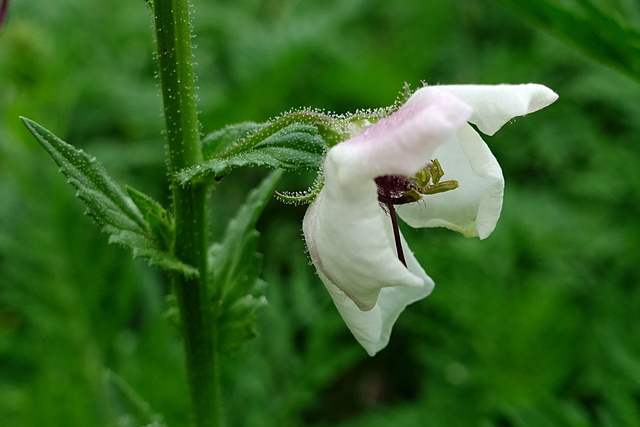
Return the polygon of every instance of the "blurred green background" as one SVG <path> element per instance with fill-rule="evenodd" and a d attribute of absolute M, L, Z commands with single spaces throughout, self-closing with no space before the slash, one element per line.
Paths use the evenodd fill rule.
<path fill-rule="evenodd" d="M 546 32 L 527 24 L 541 20 L 521 9 L 518 15 L 498 3 L 479 0 L 331 0 L 320 2 L 297 0 L 195 0 L 193 13 L 202 128 L 205 134 L 233 121 L 264 121 L 294 107 L 309 106 L 340 112 L 392 104 L 404 82 L 439 84 L 543 83 L 561 94 L 558 102 L 545 110 L 515 121 L 487 140 L 503 168 L 507 183 L 504 210 L 496 231 L 486 240 L 468 239 L 447 230 L 404 230 L 408 241 L 437 285 L 431 297 L 409 307 L 397 323 L 388 349 L 370 359 L 350 335 L 308 261 L 300 232 L 305 208 L 271 202 L 259 224 L 269 303 L 259 317 L 260 337 L 224 363 L 225 415 L 228 426 L 640 426 L 640 140 L 640 85 L 627 66 L 626 76 L 579 53 L 591 50 L 588 36 L 574 49 L 553 35 L 571 39 L 573 31 Z M 167 283 L 161 274 L 119 247 L 108 245 L 50 159 L 21 125 L 18 115 L 34 119 L 64 139 L 98 157 L 120 183 L 128 183 L 168 204 L 161 111 L 150 15 L 144 1 L 14 0 L 0 36 L 0 426 L 133 426 L 140 422 L 107 372 L 116 373 L 171 426 L 183 426 L 188 404 L 180 336 L 165 318 Z M 218 236 L 247 193 L 267 171 L 256 169 L 234 172 L 212 193 L 212 234 Z M 640 7 L 635 0 L 603 0 L 599 3 L 623 29 L 640 28 Z M 289 174 L 280 182 L 280 190 L 304 190 L 314 176 Z M 578 18 L 588 0 L 556 2 Z M 625 48 L 620 40 L 603 36 L 605 42 Z"/>

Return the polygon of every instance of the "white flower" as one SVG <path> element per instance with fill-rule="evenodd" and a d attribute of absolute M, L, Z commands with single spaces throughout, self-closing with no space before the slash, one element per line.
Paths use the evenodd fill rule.
<path fill-rule="evenodd" d="M 404 105 L 388 117 L 378 121 L 356 136 L 331 148 L 327 155 L 324 166 L 324 187 L 305 215 L 303 229 L 310 255 L 318 273 L 349 329 L 369 354 L 373 355 L 387 345 L 393 324 L 407 305 L 427 296 L 434 287 L 434 282 L 424 271 L 409 249 L 397 227 L 391 224 L 395 221 L 394 206 L 404 194 L 416 202 L 397 205 L 397 214 L 412 227 L 444 226 L 470 236 L 487 237 L 494 229 L 501 210 L 504 181 L 500 167 L 481 137 L 467 122 L 473 123 L 481 132 L 491 135 L 511 119 L 543 108 L 556 100 L 558 95 L 542 85 L 523 85 L 475 86 L 429 86 L 417 90 Z M 457 180 L 459 187 L 453 190 L 421 197 L 415 191 L 411 194 L 405 191 L 416 187 L 414 177 L 435 159 L 440 162 L 448 180 Z M 382 202 L 392 200 L 384 210 Z M 418 193 L 425 189 L 418 185 Z"/>

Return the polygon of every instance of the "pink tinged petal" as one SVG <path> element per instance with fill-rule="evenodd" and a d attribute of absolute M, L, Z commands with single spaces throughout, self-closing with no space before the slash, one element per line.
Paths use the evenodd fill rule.
<path fill-rule="evenodd" d="M 303 230 L 312 261 L 348 327 L 371 356 L 387 345 L 393 324 L 405 306 L 428 295 L 433 287 L 433 282 L 420 266 L 401 238 L 408 269 L 398 260 L 390 219 L 379 206 L 374 178 L 385 175 L 413 175 L 433 158 L 439 158 L 447 176 L 443 179 L 455 179 L 461 184 L 457 190 L 424 197 L 424 201 L 398 207 L 398 213 L 412 226 L 445 226 L 469 235 L 487 236 L 493 231 L 501 209 L 504 183 L 499 165 L 481 138 L 466 122 L 473 122 L 484 132 L 492 134 L 511 118 L 541 109 L 555 100 L 558 95 L 541 85 L 507 86 L 439 86 L 420 89 L 394 114 L 372 125 L 359 135 L 332 148 L 327 155 L 324 167 L 325 184 L 317 199 L 308 209 L 303 224 Z"/>
<path fill-rule="evenodd" d="M 390 116 L 380 120 L 369 127 L 365 131 L 351 139 L 337 145 L 330 150 L 329 154 L 338 164 L 338 178 L 344 183 L 355 177 L 370 179 L 384 175 L 401 175 L 410 176 L 414 174 L 428 163 L 435 148 L 448 137 L 452 135 L 471 117 L 472 111 L 468 105 L 445 91 L 434 88 L 428 92 L 414 94 L 406 103 Z"/>
<path fill-rule="evenodd" d="M 374 307 L 381 289 L 394 286 L 423 286 L 423 280 L 410 273 L 398 259 L 393 234 L 388 232 L 390 220 L 379 204 L 374 180 L 377 176 L 391 174 L 413 174 L 429 162 L 434 149 L 464 125 L 471 113 L 470 108 L 453 96 L 443 91 L 433 91 L 423 96 L 412 98 L 394 114 L 374 124 L 361 134 L 332 148 L 327 155 L 324 166 L 325 183 L 322 191 L 305 216 L 304 228 L 307 244 L 311 251 L 315 251 L 314 262 L 332 282 L 350 297 L 361 310 L 369 310 Z"/>
<path fill-rule="evenodd" d="M 429 162 L 436 147 L 453 136 L 471 115 L 470 107 L 445 91 L 432 91 L 411 99 L 394 114 L 374 124 L 361 134 L 332 148 L 327 155 L 324 166 L 324 187 L 305 215 L 303 230 L 312 261 L 349 328 L 369 353 L 373 354 L 387 344 L 393 324 L 405 306 L 429 294 L 433 286 L 431 279 L 426 275 L 404 243 L 404 251 L 409 269 L 398 258 L 390 218 L 380 206 L 374 177 L 391 174 L 412 175 Z"/>
<path fill-rule="evenodd" d="M 502 207 L 504 180 L 500 166 L 488 147 L 477 132 L 467 125 L 462 127 L 454 137 L 450 138 L 436 149 L 433 155 L 439 160 L 445 172 L 444 180 L 453 179 L 458 181 L 459 187 L 454 190 L 437 194 L 424 196 L 422 200 L 414 203 L 397 206 L 398 215 L 408 224 L 413 227 L 445 227 L 461 233 L 468 237 L 478 236 L 482 239 L 488 237 L 495 228 Z"/>
<path fill-rule="evenodd" d="M 459 187 L 453 191 L 427 196 L 420 201 L 412 204 L 398 206 L 397 211 L 399 216 L 412 227 L 430 227 L 443 226 L 462 233 L 466 236 L 478 236 L 485 239 L 494 229 L 501 211 L 504 186 L 504 179 L 500 167 L 495 158 L 480 136 L 469 126 L 463 126 L 456 135 L 438 147 L 434 153 L 434 157 L 438 158 L 445 172 L 444 180 L 452 179 L 458 181 Z M 470 85 L 425 87 L 415 93 L 444 90 L 456 96 L 473 107 L 474 112 L 469 121 L 477 125 L 480 130 L 491 135 L 512 118 L 536 111 L 554 102 L 559 96 L 545 86 L 534 84 L 488 86 Z"/>
<path fill-rule="evenodd" d="M 378 274 L 386 275 L 388 274 L 411 275 L 410 282 L 396 286 L 379 288 L 375 305 L 368 310 L 364 310 L 343 290 L 336 283 L 335 278 L 343 275 L 327 269 L 323 262 L 324 258 L 320 258 L 317 245 L 318 211 L 324 201 L 321 197 L 308 209 L 303 223 L 303 227 L 310 254 L 316 266 L 318 274 L 332 298 L 335 305 L 350 331 L 371 357 L 388 345 L 393 325 L 406 306 L 429 295 L 434 287 L 434 282 L 424 271 L 402 237 L 402 243 L 408 268 L 387 258 L 379 265 L 371 265 L 369 260 L 365 260 L 367 271 L 360 271 L 361 276 L 355 279 L 374 286 L 384 286 L 384 283 L 376 283 Z M 390 222 L 386 221 L 385 229 L 380 237 L 393 240 Z M 335 248 L 337 256 L 351 257 L 348 248 Z"/>
<path fill-rule="evenodd" d="M 536 84 L 524 84 L 520 85 L 463 85 L 429 86 L 418 90 L 416 94 L 422 91 L 444 90 L 454 95 L 471 106 L 474 112 L 469 121 L 477 126 L 485 134 L 492 135 L 513 118 L 537 111 L 549 105 L 558 99 L 558 95 L 550 89 L 542 85 Z"/>

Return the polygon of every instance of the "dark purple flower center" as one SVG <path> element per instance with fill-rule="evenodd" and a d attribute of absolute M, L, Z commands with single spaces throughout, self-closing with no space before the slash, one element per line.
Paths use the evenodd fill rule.
<path fill-rule="evenodd" d="M 395 205 L 415 202 L 416 198 L 406 193 L 412 190 L 420 192 L 420 188 L 414 181 L 404 176 L 398 175 L 385 175 L 375 178 L 374 180 L 378 187 L 378 200 L 385 205 L 391 204 Z"/>
<path fill-rule="evenodd" d="M 421 199 L 424 195 L 435 194 L 452 190 L 458 187 L 458 182 L 454 180 L 442 181 L 440 180 L 444 174 L 441 166 L 437 159 L 433 159 L 413 177 L 409 178 L 401 175 L 386 175 L 375 178 L 374 181 L 378 188 L 378 200 L 383 209 L 388 212 L 392 222 L 395 243 L 399 260 L 407 267 L 401 243 L 401 238 L 395 210 L 395 205 L 399 205 L 416 202 Z"/>
<path fill-rule="evenodd" d="M 408 178 L 398 175 L 385 175 L 376 178 L 374 180 L 378 187 L 378 194 L 379 194 L 385 197 L 396 198 L 401 197 L 404 193 L 412 188 L 415 188 L 415 185 L 412 185 Z"/>
<path fill-rule="evenodd" d="M 399 260 L 407 267 L 402 247 L 398 223 L 394 205 L 409 203 L 416 200 L 412 197 L 408 196 L 407 192 L 411 190 L 418 190 L 419 188 L 406 177 L 398 175 L 386 175 L 375 178 L 374 180 L 378 187 L 378 200 L 386 209 L 391 219 L 397 253 Z"/>

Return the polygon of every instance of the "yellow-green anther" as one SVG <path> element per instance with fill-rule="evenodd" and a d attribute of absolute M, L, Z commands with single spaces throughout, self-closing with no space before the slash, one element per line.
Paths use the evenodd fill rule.
<path fill-rule="evenodd" d="M 403 198 L 408 198 L 410 197 L 416 201 L 420 199 L 422 195 L 428 195 L 440 193 L 452 190 L 458 188 L 459 185 L 457 181 L 451 180 L 440 182 L 440 180 L 444 175 L 443 169 L 438 159 L 433 159 L 429 164 L 415 174 L 414 179 L 419 188 L 417 189 L 412 189 L 404 193 Z M 415 197 L 416 195 L 420 195 L 420 197 Z"/>
<path fill-rule="evenodd" d="M 431 174 L 428 169 L 428 167 L 424 167 L 426 168 L 421 169 L 415 176 L 418 185 L 422 188 L 424 188 L 428 186 L 431 180 Z"/>
<path fill-rule="evenodd" d="M 433 159 L 432 163 L 428 166 L 429 171 L 430 171 L 432 183 L 435 185 L 437 185 L 444 174 L 444 172 L 438 160 L 437 159 Z"/>
<path fill-rule="evenodd" d="M 450 180 L 446 181 L 440 182 L 438 184 L 432 185 L 426 188 L 423 188 L 422 194 L 427 195 L 442 193 L 448 191 L 453 190 L 459 187 L 458 181 L 454 180 Z"/>
<path fill-rule="evenodd" d="M 411 189 L 403 193 L 402 199 L 403 199 L 407 200 L 407 204 L 409 202 L 414 202 L 419 200 L 422 198 L 422 194 L 418 191 L 414 189 Z"/>

